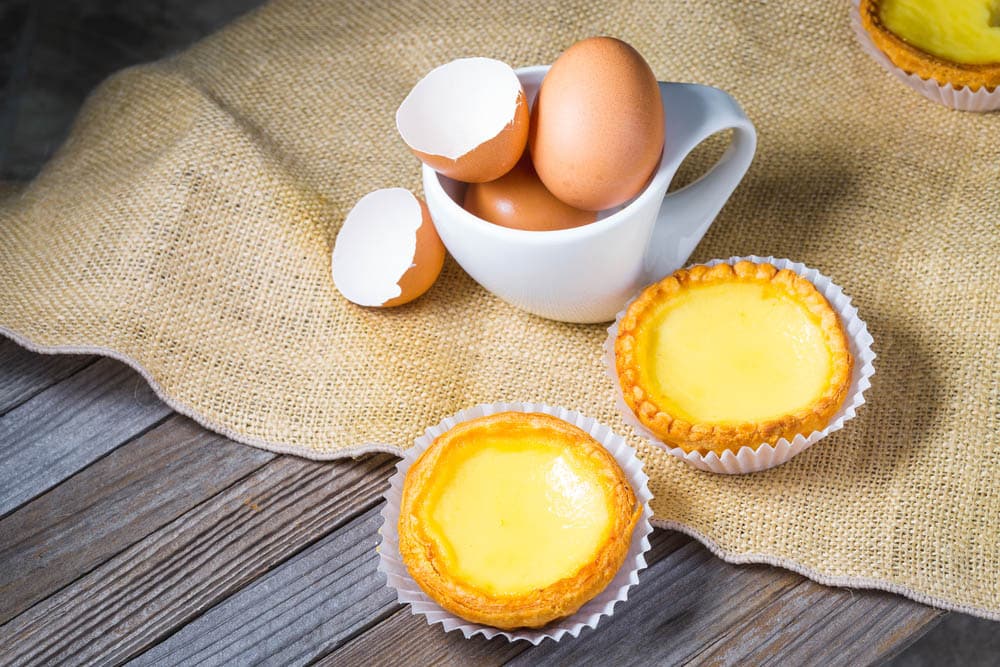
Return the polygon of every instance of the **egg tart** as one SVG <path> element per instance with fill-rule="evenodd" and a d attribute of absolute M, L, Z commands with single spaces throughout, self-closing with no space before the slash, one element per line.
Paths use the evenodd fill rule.
<path fill-rule="evenodd" d="M 643 509 L 614 457 L 586 432 L 556 417 L 539 413 L 504 412 L 461 423 L 442 434 L 418 458 L 405 476 L 398 527 L 400 555 L 411 575 L 428 596 L 446 610 L 466 620 L 503 629 L 536 628 L 575 612 L 610 583 L 625 560 L 633 529 Z"/>
<path fill-rule="evenodd" d="M 741 261 L 733 265 L 699 266 L 681 270 L 645 289 L 623 315 L 615 342 L 615 364 L 625 402 L 644 426 L 665 443 L 703 454 L 769 444 L 824 428 L 839 409 L 848 392 L 853 362 L 843 327 L 836 312 L 809 281 L 790 270 L 779 270 L 770 264 Z"/>
<path fill-rule="evenodd" d="M 968 87 L 974 91 L 981 88 L 994 89 L 1000 85 L 1000 0 L 860 0 L 859 10 L 862 25 L 874 43 L 896 67 L 927 80 L 932 79 L 941 84 L 951 83 L 954 88 Z"/>

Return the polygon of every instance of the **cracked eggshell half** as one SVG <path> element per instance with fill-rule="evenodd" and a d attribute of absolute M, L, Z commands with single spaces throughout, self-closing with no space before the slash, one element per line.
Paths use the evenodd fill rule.
<path fill-rule="evenodd" d="M 348 214 L 337 236 L 332 256 L 332 273 L 335 286 L 345 298 L 358 305 L 376 307 L 390 307 L 405 304 L 420 296 L 430 288 L 441 272 L 446 252 L 433 224 L 428 209 L 422 200 L 403 188 L 379 189 L 362 197 Z"/>
<path fill-rule="evenodd" d="M 397 128 L 404 141 L 421 161 L 445 176 L 468 183 L 480 183 L 495 180 L 512 169 L 524 151 L 528 139 L 529 113 L 525 92 L 514 70 L 503 62 L 487 58 L 464 58 L 439 66 L 419 81 L 399 107 L 396 114 Z"/>

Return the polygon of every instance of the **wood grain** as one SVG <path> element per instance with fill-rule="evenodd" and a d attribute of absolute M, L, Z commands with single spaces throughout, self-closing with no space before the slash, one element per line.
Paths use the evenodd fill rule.
<path fill-rule="evenodd" d="M 316 655 L 336 646 L 368 623 L 375 622 L 395 606 L 395 595 L 384 586 L 384 578 L 376 572 L 380 505 L 370 509 L 340 529 L 215 607 L 136 660 L 134 665 L 209 665 L 250 664 L 281 665 L 304 664 Z"/>
<path fill-rule="evenodd" d="M 249 476 L 197 506 L 0 627 L 0 644 L 5 646 L 9 662 L 44 665 L 59 656 L 72 655 L 75 661 L 119 662 L 139 654 L 312 543 L 376 503 L 394 467 L 395 458 L 381 455 L 323 463 L 280 456 Z"/>
<path fill-rule="evenodd" d="M 640 585 L 631 592 L 629 600 L 619 605 L 614 616 L 602 620 L 597 630 L 585 630 L 578 639 L 565 638 L 558 645 L 548 640 L 537 647 L 476 637 L 466 641 L 458 632 L 447 633 L 402 609 L 365 632 L 353 641 L 319 660 L 318 664 L 365 666 L 376 656 L 391 663 L 496 665 L 510 661 L 514 664 L 755 664 L 775 658 L 779 664 L 864 664 L 890 654 L 896 641 L 918 633 L 941 612 L 883 593 L 846 591 L 826 588 L 787 571 L 761 566 L 732 566 L 718 560 L 700 544 L 679 533 L 656 530 L 651 537 L 650 569 L 640 574 Z M 884 622 L 858 622 L 870 615 L 887 613 Z M 835 600 L 846 597 L 846 604 L 816 604 L 816 600 Z M 888 642 L 890 628 L 902 628 L 902 633 Z M 851 638 L 850 645 L 834 639 L 842 634 Z M 815 642 L 801 639 L 816 636 Z"/>
<path fill-rule="evenodd" d="M 122 363 L 109 359 L 101 359 L 60 383 L 49 388 L 0 417 L 0 516 L 49 489 L 131 438 L 153 426 L 171 413 L 170 409 L 158 399 L 140 375 Z"/>
<path fill-rule="evenodd" d="M 726 664 L 804 664 L 849 665 L 867 664 L 886 654 L 883 638 L 886 626 L 858 621 L 884 612 L 887 601 L 898 610 L 893 623 L 904 624 L 915 632 L 933 621 L 940 612 L 904 599 L 868 591 L 844 591 L 823 587 L 791 572 L 765 566 L 734 566 L 718 560 L 698 542 L 691 541 L 651 566 L 632 597 L 597 631 L 583 631 L 579 641 L 551 642 L 526 651 L 513 661 L 513 665 L 543 662 L 565 664 Z M 821 640 L 801 641 L 809 637 L 852 637 L 852 641 L 836 640 L 835 651 Z M 816 600 L 834 600 L 849 597 L 849 605 L 817 605 Z M 599 661 L 594 648 L 600 646 Z"/>
<path fill-rule="evenodd" d="M 694 660 L 711 664 L 801 664 L 846 665 L 873 664 L 893 655 L 908 641 L 912 641 L 935 625 L 940 618 L 941 612 L 883 592 L 825 588 L 806 579 L 774 598 L 753 617 L 745 620 L 731 630 L 726 637 L 697 654 Z"/>
<path fill-rule="evenodd" d="M 348 665 L 364 667 L 376 658 L 389 664 L 421 664 L 496 665 L 504 664 L 532 647 L 526 642 L 510 642 L 501 637 L 488 640 L 478 635 L 466 640 L 460 632 L 444 633 L 440 625 L 428 625 L 424 617 L 411 615 L 409 608 L 401 608 L 385 620 L 369 629 L 341 648 L 324 656 L 317 661 L 318 665 Z M 678 533 L 655 530 L 651 536 L 651 547 L 646 559 L 651 563 L 659 562 L 671 553 L 691 542 L 691 538 Z M 646 574 L 640 573 L 640 586 L 645 586 Z M 604 651 L 598 647 L 590 647 L 602 656 Z M 567 638 L 563 641 L 572 642 L 573 638 Z"/>
<path fill-rule="evenodd" d="M 272 453 L 240 445 L 204 429 L 184 417 L 175 415 L 149 432 L 124 445 L 30 503 L 0 521 L 0 625 L 159 528 L 273 459 Z"/>
<path fill-rule="evenodd" d="M 467 639 L 459 632 L 444 632 L 440 625 L 429 626 L 423 616 L 413 615 L 408 607 L 400 607 L 389 616 L 348 643 L 316 660 L 313 667 L 367 667 L 374 664 L 403 665 L 456 665 L 482 667 L 505 664 L 531 646 L 525 642 L 510 642 L 501 636 L 486 640 L 480 635 Z"/>
<path fill-rule="evenodd" d="M 95 361 L 95 357 L 84 355 L 45 355 L 32 352 L 0 335 L 0 416 L 15 407 Z"/>

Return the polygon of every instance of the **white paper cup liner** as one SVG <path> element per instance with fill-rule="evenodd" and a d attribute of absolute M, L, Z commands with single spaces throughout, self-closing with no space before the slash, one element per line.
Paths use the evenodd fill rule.
<path fill-rule="evenodd" d="M 628 590 L 638 582 L 638 572 L 647 566 L 644 554 L 650 547 L 648 536 L 652 530 L 650 501 L 652 497 L 641 461 L 622 436 L 616 434 L 608 427 L 577 412 L 544 404 L 519 402 L 511 403 L 482 404 L 462 411 L 427 429 L 404 454 L 385 494 L 378 568 L 387 578 L 387 585 L 395 590 L 400 603 L 409 605 L 413 614 L 423 615 L 429 624 L 441 623 L 445 631 L 459 630 L 467 638 L 480 634 L 489 639 L 499 635 L 511 641 L 524 640 L 536 645 L 547 638 L 558 641 L 567 634 L 576 637 L 586 627 L 596 627 L 602 617 L 612 615 L 616 604 L 627 599 Z M 398 525 L 404 480 L 411 465 L 432 443 L 436 437 L 460 423 L 484 416 L 507 411 L 549 414 L 575 425 L 589 434 L 611 453 L 625 474 L 643 511 L 634 528 L 628 552 L 621 568 L 605 589 L 571 616 L 553 621 L 542 628 L 505 631 L 491 626 L 469 622 L 444 610 L 426 594 L 412 578 L 401 559 L 398 542 Z"/>
<path fill-rule="evenodd" d="M 873 340 L 850 299 L 841 288 L 816 270 L 788 260 L 769 257 L 748 256 L 713 260 L 704 264 L 709 267 L 724 263 L 732 265 L 739 261 L 771 264 L 778 269 L 789 269 L 810 281 L 829 302 L 840 318 L 847 336 L 849 349 L 854 359 L 854 364 L 849 390 L 842 406 L 823 430 L 813 432 L 807 436 L 799 434 L 790 441 L 782 438 L 773 445 L 764 442 L 755 448 L 743 446 L 736 453 L 727 450 L 721 456 L 714 452 L 706 454 L 687 452 L 683 449 L 663 442 L 640 422 L 624 400 L 616 367 L 614 345 L 621 319 L 638 294 L 625 305 L 610 328 L 604 346 L 604 358 L 607 372 L 613 383 L 617 406 L 625 422 L 634 428 L 639 435 L 655 446 L 701 470 L 726 474 L 744 474 L 768 469 L 784 463 L 831 433 L 842 428 L 845 422 L 854 417 L 858 408 L 865 403 L 863 392 L 870 387 L 870 379 L 874 373 L 873 362 L 876 356 L 871 347 Z"/>
<path fill-rule="evenodd" d="M 889 58 L 876 46 L 862 24 L 859 9 L 859 0 L 852 0 L 850 16 L 851 26 L 862 49 L 898 80 L 932 101 L 957 110 L 973 112 L 988 112 L 1000 109 L 1000 86 L 991 91 L 984 87 L 974 91 L 967 87 L 955 88 L 951 83 L 941 83 L 934 79 L 923 79 L 918 75 L 909 73 L 893 64 Z"/>

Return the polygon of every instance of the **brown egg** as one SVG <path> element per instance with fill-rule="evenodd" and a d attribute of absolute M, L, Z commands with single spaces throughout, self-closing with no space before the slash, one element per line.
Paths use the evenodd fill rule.
<path fill-rule="evenodd" d="M 532 231 L 545 231 L 572 228 L 596 221 L 597 212 L 585 211 L 572 207 L 553 196 L 539 179 L 529 157 L 526 153 L 514 168 L 499 179 L 486 183 L 470 184 L 466 192 L 463 205 L 466 210 L 480 218 L 501 226 Z"/>
<path fill-rule="evenodd" d="M 517 75 L 506 63 L 486 58 L 463 58 L 440 66 L 420 80 L 398 108 L 396 116 L 397 128 L 404 141 L 420 160 L 439 173 L 462 182 L 486 182 L 499 178 L 515 165 L 524 151 L 528 135 L 529 114 L 527 100 Z"/>
<path fill-rule="evenodd" d="M 611 208 L 629 200 L 641 191 L 658 165 L 664 142 L 664 115 L 656 77 L 642 56 L 628 44 L 610 37 L 595 37 L 575 43 L 555 61 L 542 83 L 533 109 L 529 137 L 529 151 L 540 179 L 556 197 L 577 208 L 596 211 Z"/>

